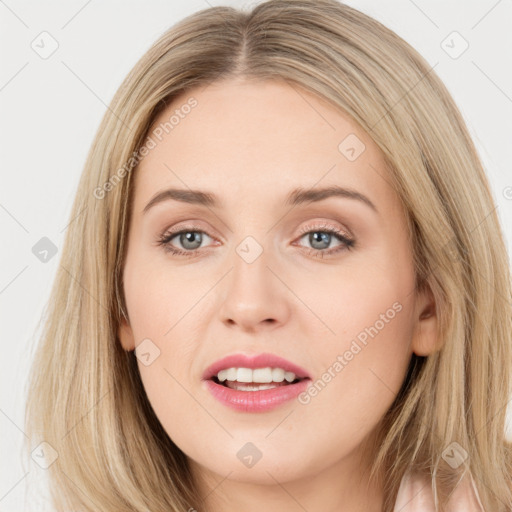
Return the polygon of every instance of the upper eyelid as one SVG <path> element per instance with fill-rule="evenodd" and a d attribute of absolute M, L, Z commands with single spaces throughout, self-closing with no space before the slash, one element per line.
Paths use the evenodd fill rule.
<path fill-rule="evenodd" d="M 343 233 L 348 237 L 352 237 L 352 234 L 350 230 L 344 227 L 341 228 L 324 220 L 319 221 L 306 221 L 306 224 L 300 228 L 300 234 L 313 230 L 317 230 L 319 231 L 324 230 L 329 231 L 327 230 L 339 231 Z M 212 236 L 208 233 L 208 229 L 195 224 L 191 220 L 192 224 L 191 224 L 176 228 L 175 226 L 166 228 L 161 232 L 162 237 L 168 234 L 177 234 L 186 231 L 195 231 L 204 233 L 211 237 Z"/>
<path fill-rule="evenodd" d="M 353 238 L 353 235 L 351 231 L 345 227 L 341 228 L 333 224 L 330 224 L 326 221 L 319 221 L 323 223 L 317 225 L 313 222 L 309 224 L 310 223 L 306 223 L 303 227 L 300 228 L 300 234 L 306 234 L 312 231 L 331 231 L 338 232 L 342 234 L 347 238 Z"/>

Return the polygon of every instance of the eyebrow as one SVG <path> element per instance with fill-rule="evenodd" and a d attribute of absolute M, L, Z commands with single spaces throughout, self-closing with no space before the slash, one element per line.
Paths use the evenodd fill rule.
<path fill-rule="evenodd" d="M 368 206 L 377 213 L 379 212 L 373 202 L 366 196 L 354 190 L 334 185 L 324 188 L 308 189 L 298 188 L 291 191 L 288 195 L 285 201 L 285 206 L 297 206 L 305 203 L 318 202 L 333 197 L 347 198 L 360 201 Z M 172 188 L 157 192 L 144 208 L 143 215 L 152 207 L 161 202 L 171 200 L 215 208 L 220 207 L 220 202 L 216 196 L 209 192 L 196 190 Z"/>

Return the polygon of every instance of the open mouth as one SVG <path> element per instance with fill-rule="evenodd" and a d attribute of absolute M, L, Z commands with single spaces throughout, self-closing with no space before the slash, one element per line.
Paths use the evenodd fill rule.
<path fill-rule="evenodd" d="M 243 382 L 243 377 L 239 380 L 222 379 L 223 375 L 220 375 L 221 381 L 216 374 L 203 380 L 206 388 L 220 403 L 239 412 L 251 413 L 266 412 L 271 410 L 293 400 L 311 384 L 311 377 L 300 377 L 288 375 L 288 379 L 278 382 L 281 377 L 278 373 L 275 381 L 261 383 L 252 381 L 248 382 Z M 235 377 L 232 372 L 231 379 Z"/>
<path fill-rule="evenodd" d="M 240 391 L 259 391 L 281 387 L 293 385 L 306 379 L 301 378 L 297 378 L 291 382 L 285 380 L 281 382 L 273 382 L 263 383 L 251 382 L 247 383 L 243 382 L 233 381 L 226 380 L 221 382 L 217 377 L 218 376 L 213 376 L 211 379 L 215 384 L 232 389 Z"/>

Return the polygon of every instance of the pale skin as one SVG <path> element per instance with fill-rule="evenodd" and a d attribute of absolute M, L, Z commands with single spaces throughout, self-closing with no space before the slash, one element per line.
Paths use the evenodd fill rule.
<path fill-rule="evenodd" d="M 124 288 L 129 320 L 120 326 L 119 338 L 124 350 L 132 350 L 146 338 L 160 349 L 160 355 L 148 367 L 138 362 L 142 381 L 155 412 L 170 437 L 188 457 L 206 504 L 215 512 L 254 511 L 381 511 L 383 490 L 378 482 L 369 487 L 367 469 L 373 453 L 363 449 L 399 390 L 412 354 L 427 355 L 438 349 L 435 306 L 431 292 L 416 292 L 412 252 L 400 199 L 390 183 L 381 152 L 368 135 L 340 111 L 307 91 L 280 81 L 251 82 L 231 79 L 189 91 L 176 99 L 156 120 L 155 127 L 193 96 L 199 103 L 151 150 L 135 171 L 135 190 L 124 275 Z M 228 354 L 272 352 L 306 368 L 314 380 L 319 379 L 362 331 L 371 326 L 397 301 L 402 308 L 307 405 L 293 400 L 265 413 L 247 413 L 231 410 L 216 400 L 204 387 L 200 377 L 207 366 Z M 315 189 L 333 185 L 359 192 L 374 204 L 376 211 L 358 198 L 334 197 L 293 207 L 284 204 L 292 188 Z M 156 194 L 169 188 L 204 190 L 219 198 L 217 208 L 165 199 L 143 213 L 144 208 Z M 352 162 L 337 147 L 350 134 L 355 134 L 367 148 Z M 249 264 L 235 250 L 247 236 L 254 237 L 264 252 Z M 241 463 L 236 453 L 249 441 L 263 453 L 261 459 L 250 468 Z M 193 232 L 188 239 L 177 234 L 167 245 L 195 256 L 173 255 L 157 243 L 160 235 L 183 229 Z M 301 229 L 318 234 L 334 228 L 355 241 L 350 250 L 332 234 L 323 245 Z M 318 258 L 320 251 L 341 250 Z"/>

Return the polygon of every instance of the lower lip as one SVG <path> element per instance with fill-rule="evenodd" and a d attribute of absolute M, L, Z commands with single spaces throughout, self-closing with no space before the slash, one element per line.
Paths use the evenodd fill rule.
<path fill-rule="evenodd" d="M 219 384 L 210 379 L 204 381 L 207 388 L 215 398 L 225 405 L 235 410 L 245 412 L 265 412 L 275 408 L 284 403 L 293 399 L 307 388 L 310 379 L 306 378 L 296 383 L 265 390 L 253 391 L 241 391 L 229 388 Z"/>

